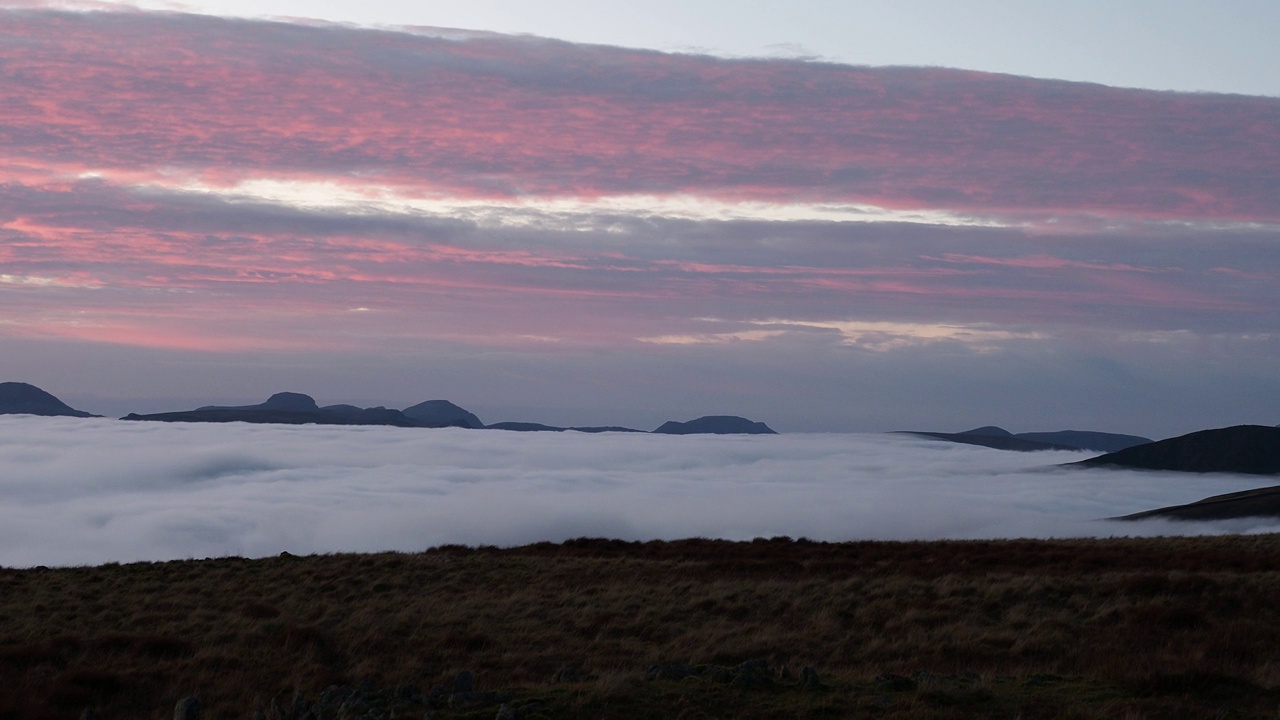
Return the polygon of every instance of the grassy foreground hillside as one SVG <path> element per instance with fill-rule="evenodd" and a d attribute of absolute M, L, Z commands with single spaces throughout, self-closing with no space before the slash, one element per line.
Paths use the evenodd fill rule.
<path fill-rule="evenodd" d="M 1210 538 L 821 544 L 783 538 L 743 543 L 704 540 L 640 543 L 582 540 L 509 549 L 445 547 L 421 553 L 199 560 L 59 569 L 0 569 L 0 718 L 76 718 L 87 705 L 105 720 L 173 717 L 177 699 L 198 696 L 204 720 L 262 717 L 334 717 L 531 718 L 969 718 L 1275 718 L 1280 701 L 1280 553 L 1280 536 Z M 475 680 L 469 695 L 454 685 L 463 670 Z"/>

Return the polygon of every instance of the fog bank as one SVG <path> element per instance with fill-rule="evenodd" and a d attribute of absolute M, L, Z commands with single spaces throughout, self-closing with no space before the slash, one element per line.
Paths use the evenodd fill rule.
<path fill-rule="evenodd" d="M 1069 452 L 1013 453 L 897 435 L 867 434 L 786 434 L 778 436 L 670 436 L 339 427 L 138 423 L 12 416 L 0 418 L 0 566 L 67 565 L 189 558 L 421 549 L 446 543 L 511 545 L 592 535 L 634 540 L 704 537 L 735 539 L 782 535 L 828 541 L 1193 534 L 1279 530 L 1280 521 L 1247 520 L 1228 523 L 1113 522 L 1103 518 L 1266 485 L 1266 478 L 1055 468 L 1091 454 Z"/>

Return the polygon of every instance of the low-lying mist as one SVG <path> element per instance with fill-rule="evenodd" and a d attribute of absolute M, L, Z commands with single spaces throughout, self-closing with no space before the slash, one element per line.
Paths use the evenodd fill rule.
<path fill-rule="evenodd" d="M 406 429 L 369 427 L 174 424 L 0 416 L 0 566 L 67 565 L 206 557 L 421 549 L 449 543 L 507 545 L 590 536 L 635 540 L 704 537 L 739 539 L 785 535 L 818 540 L 980 538 L 1195 534 L 1280 530 L 1280 521 L 1247 520 L 1228 523 L 1116 522 L 1104 518 L 1268 484 L 1257 477 L 1057 468 L 1091 453 L 1058 452 L 1014 453 L 893 434 L 796 434 L 773 436 L 675 436 Z"/>

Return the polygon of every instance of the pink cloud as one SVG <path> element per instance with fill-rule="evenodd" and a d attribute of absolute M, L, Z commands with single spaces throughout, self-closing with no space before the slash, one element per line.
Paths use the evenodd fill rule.
<path fill-rule="evenodd" d="M 405 33 L 136 12 L 75 13 L 0 9 L 0 278 L 0 332 L 190 350 L 398 345 L 449 338 L 490 345 L 552 339 L 568 344 L 625 345 L 643 337 L 696 336 L 706 317 L 739 324 L 773 316 L 805 321 L 868 319 L 1210 328 L 1233 323 L 1275 331 L 1276 269 L 1272 223 L 1280 219 L 1280 100 L 1157 93 L 934 69 L 858 68 L 784 60 L 725 60 L 497 36 L 452 40 Z M 1034 225 L 1032 230 L 814 221 L 694 220 L 589 208 L 567 222 L 538 204 L 550 197 L 603 198 L 613 195 L 681 195 L 728 200 L 872 203 L 891 208 L 1005 215 Z M 503 207 L 484 209 L 498 221 L 487 225 L 468 216 L 311 209 L 177 191 L 193 180 L 224 189 L 255 178 L 383 187 L 416 198 L 524 200 L 531 222 L 504 224 Z M 1231 220 L 1250 221 L 1225 236 L 1213 229 Z"/>
<path fill-rule="evenodd" d="M 1280 99 L 1159 93 L 936 69 L 858 68 L 783 60 L 724 60 L 498 36 L 462 40 L 334 26 L 308 26 L 169 14 L 64 12 L 0 10 L 0 56 L 8 79 L 0 88 L 7 121 L 0 131 L 0 152 L 12 163 L 47 164 L 146 174 L 187 173 L 218 184 L 254 177 L 372 178 L 417 192 L 473 197 L 600 196 L 619 193 L 691 193 L 730 199 L 855 201 L 906 209 L 931 208 L 992 212 L 1081 212 L 1161 218 L 1280 219 L 1276 194 L 1280 149 Z"/>
<path fill-rule="evenodd" d="M 1043 254 L 1015 257 L 987 257 L 957 253 L 948 253 L 938 258 L 927 257 L 922 259 L 935 260 L 948 263 L 989 265 L 1033 269 L 1075 269 L 1146 273 L 1157 272 L 1155 268 L 1141 267 L 1123 263 L 1103 263 L 1071 260 Z"/>

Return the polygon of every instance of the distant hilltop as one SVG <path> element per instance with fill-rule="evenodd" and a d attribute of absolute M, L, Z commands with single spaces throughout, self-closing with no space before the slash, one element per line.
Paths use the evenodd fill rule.
<path fill-rule="evenodd" d="M 590 433 L 613 432 L 644 432 L 621 426 L 561 427 L 529 422 L 500 422 L 487 426 L 474 414 L 447 400 L 431 400 L 400 410 L 382 407 L 362 408 L 351 405 L 319 406 L 311 396 L 294 392 L 275 393 L 261 404 L 242 406 L 206 406 L 187 411 L 146 414 L 128 414 L 122 420 L 137 421 L 221 423 L 234 422 L 289 424 L 362 425 L 381 425 L 401 427 L 434 428 L 452 427 L 530 432 L 553 432 L 574 431 Z M 659 434 L 777 434 L 765 424 L 734 416 L 705 416 L 688 422 L 669 421 L 652 432 Z"/>
<path fill-rule="evenodd" d="M 1090 467 L 1209 473 L 1227 473 L 1272 476 L 1280 475 L 1280 427 L 1243 425 L 1201 431 L 1089 459 L 1072 465 Z M 1120 520 L 1161 519 L 1179 521 L 1211 521 L 1246 518 L 1280 518 L 1280 486 L 1270 486 L 1209 497 L 1191 503 L 1148 510 L 1114 518 Z"/>
<path fill-rule="evenodd" d="M 751 421 L 737 416 L 706 416 L 687 422 L 668 421 L 653 431 L 653 433 L 682 435 L 691 434 L 778 434 L 764 423 Z"/>
<path fill-rule="evenodd" d="M 560 427 L 528 422 L 502 422 L 487 426 L 473 413 L 447 400 L 428 400 L 401 410 L 382 407 L 363 408 L 344 404 L 321 406 L 309 395 L 295 392 L 279 392 L 260 404 L 237 406 L 203 406 L 193 410 L 145 414 L 130 413 L 123 420 L 136 421 L 218 423 L 237 422 L 270 424 L 374 425 L 423 428 L 442 428 L 449 427 L 519 431 L 638 432 L 642 431 L 620 426 Z M 97 416 L 71 408 L 51 394 L 33 385 L 17 382 L 0 382 L 0 414 L 22 414 L 87 418 Z M 652 432 L 661 434 L 775 434 L 766 424 L 735 416 L 706 416 L 687 422 L 669 421 Z"/>
<path fill-rule="evenodd" d="M 1091 467 L 1111 467 L 1205 473 L 1215 472 L 1266 475 L 1280 474 L 1280 427 L 1243 425 L 1225 428 L 1205 430 L 1140 446 L 1136 446 L 1079 462 L 1073 464 Z"/>
<path fill-rule="evenodd" d="M 33 385 L 20 382 L 2 382 L 0 386 L 0 415 L 11 414 L 25 414 L 41 416 L 60 416 L 84 418 L 97 417 L 89 413 L 73 409 L 51 394 Z"/>
<path fill-rule="evenodd" d="M 1015 434 L 996 426 L 985 426 L 958 433 L 918 431 L 904 431 L 908 434 L 953 442 L 983 446 L 1003 450 L 1026 451 L 1063 450 L 1086 450 L 1102 452 L 1113 452 L 1140 445 L 1151 443 L 1151 439 L 1139 436 L 1100 432 L 1071 430 L 1048 432 L 1029 432 Z"/>

